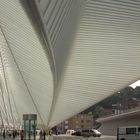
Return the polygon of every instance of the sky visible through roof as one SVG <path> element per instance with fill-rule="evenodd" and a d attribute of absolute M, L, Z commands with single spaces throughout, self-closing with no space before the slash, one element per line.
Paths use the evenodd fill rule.
<path fill-rule="evenodd" d="M 130 86 L 134 88 L 138 86 L 140 86 L 140 80 L 139 80 L 134 83 L 130 85 Z"/>

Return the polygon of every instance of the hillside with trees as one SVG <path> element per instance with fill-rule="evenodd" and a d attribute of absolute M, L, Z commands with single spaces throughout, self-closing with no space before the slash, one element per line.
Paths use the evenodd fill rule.
<path fill-rule="evenodd" d="M 116 93 L 113 93 L 115 94 L 105 99 L 99 103 L 95 105 L 94 105 L 83 112 L 84 113 L 92 112 L 95 118 L 102 117 L 100 116 L 106 115 L 107 112 L 105 111 L 110 109 L 112 108 L 112 104 L 117 104 L 118 102 L 122 102 L 129 99 L 135 98 L 139 100 L 140 100 L 140 86 L 138 86 L 134 89 L 131 87 L 127 87 Z"/>

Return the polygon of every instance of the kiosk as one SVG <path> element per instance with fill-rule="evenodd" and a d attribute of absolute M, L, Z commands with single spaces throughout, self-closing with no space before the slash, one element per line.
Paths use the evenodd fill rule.
<path fill-rule="evenodd" d="M 23 117 L 23 123 L 24 127 L 23 125 L 25 135 L 24 138 L 26 140 L 35 140 L 36 138 L 36 131 L 37 119 L 37 115 L 35 114 L 24 114 Z"/>

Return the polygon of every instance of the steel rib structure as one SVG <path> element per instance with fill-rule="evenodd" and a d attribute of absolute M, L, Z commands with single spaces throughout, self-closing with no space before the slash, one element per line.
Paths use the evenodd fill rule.
<path fill-rule="evenodd" d="M 22 114 L 33 113 L 38 114 L 38 123 L 46 126 L 47 127 L 52 127 L 72 116 L 78 113 L 118 91 L 122 88 L 134 82 L 140 78 L 140 24 L 140 1 L 134 0 L 49 0 L 0 0 L 0 86 L 0 111 L 1 124 L 14 126 L 22 124 Z"/>

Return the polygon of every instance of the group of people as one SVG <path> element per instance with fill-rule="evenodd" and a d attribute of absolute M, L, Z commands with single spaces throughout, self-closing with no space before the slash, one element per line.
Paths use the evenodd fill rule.
<path fill-rule="evenodd" d="M 39 133 L 39 137 L 40 135 L 39 140 L 46 140 L 46 134 L 45 130 L 41 129 Z"/>
<path fill-rule="evenodd" d="M 14 140 L 17 136 L 20 136 L 21 140 L 23 140 L 24 136 L 24 131 L 22 129 L 19 133 L 17 130 L 7 131 L 9 130 L 5 131 L 7 130 L 3 130 L 2 136 L 3 134 L 3 139 L 4 139 L 8 136 L 9 137 L 13 137 Z"/>
<path fill-rule="evenodd" d="M 3 139 L 5 139 L 7 137 L 13 137 L 14 140 L 17 136 L 20 136 L 20 139 L 23 140 L 25 136 L 25 134 L 24 130 L 16 131 L 18 130 L 7 131 L 9 130 L 3 130 L 2 136 L 3 134 Z M 41 129 L 39 133 L 39 140 L 46 140 L 46 135 L 46 131 L 43 129 Z M 47 134 L 50 135 L 51 135 L 51 130 L 50 132 L 49 130 Z M 36 134 L 37 134 L 37 133 L 36 132 Z"/>

